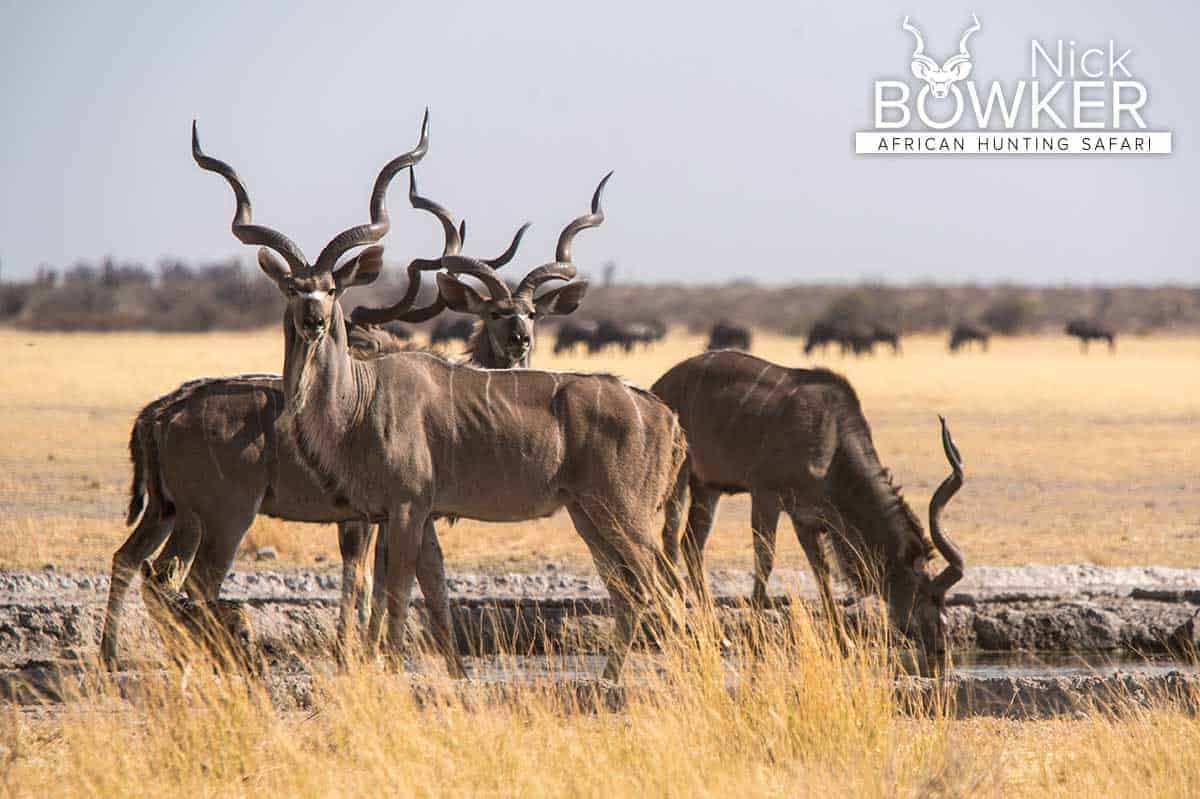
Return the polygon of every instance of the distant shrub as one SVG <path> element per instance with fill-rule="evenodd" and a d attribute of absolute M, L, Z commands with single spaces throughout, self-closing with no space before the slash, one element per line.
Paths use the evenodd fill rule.
<path fill-rule="evenodd" d="M 999 298 L 988 304 L 981 316 L 981 320 L 994 331 L 1003 335 L 1014 335 L 1024 332 L 1031 332 L 1037 328 L 1040 306 L 1036 297 L 1023 293 L 1014 293 Z"/>

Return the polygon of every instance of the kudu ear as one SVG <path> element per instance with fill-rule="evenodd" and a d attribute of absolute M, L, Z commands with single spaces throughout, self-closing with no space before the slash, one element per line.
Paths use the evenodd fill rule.
<path fill-rule="evenodd" d="M 277 255 L 267 247 L 262 247 L 258 250 L 257 257 L 261 270 L 282 289 L 286 287 L 287 282 L 291 277 L 290 267 Z"/>
<path fill-rule="evenodd" d="M 486 302 L 482 296 L 472 288 L 448 274 L 439 272 L 436 276 L 439 292 L 446 305 L 452 310 L 459 312 L 479 315 L 484 308 Z"/>
<path fill-rule="evenodd" d="M 383 266 L 382 255 L 384 249 L 382 245 L 368 247 L 338 268 L 333 272 L 334 282 L 340 292 L 356 286 L 368 285 L 377 279 Z"/>
<path fill-rule="evenodd" d="M 173 588 L 177 588 L 182 577 L 183 567 L 183 559 L 179 556 L 175 554 L 168 562 L 162 574 L 158 579 L 160 584 Z"/>
<path fill-rule="evenodd" d="M 566 285 L 545 293 L 534 299 L 535 309 L 538 315 L 568 315 L 575 311 L 581 303 L 587 291 L 589 283 L 585 280 L 581 280 Z"/>

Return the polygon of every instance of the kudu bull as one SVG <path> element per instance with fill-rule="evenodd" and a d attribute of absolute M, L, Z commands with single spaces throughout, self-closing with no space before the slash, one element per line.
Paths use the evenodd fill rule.
<path fill-rule="evenodd" d="M 310 265 L 293 241 L 271 229 L 252 225 L 248 196 L 231 167 L 196 151 L 198 165 L 227 179 L 237 200 L 232 231 L 242 243 L 264 245 L 258 250 L 259 265 L 285 295 L 283 384 L 287 430 L 302 460 L 326 488 L 368 519 L 388 519 L 386 586 L 389 647 L 399 649 L 425 533 L 435 516 L 453 516 L 490 521 L 517 521 L 544 517 L 566 506 L 608 589 L 616 620 L 617 636 L 604 675 L 616 679 L 633 638 L 638 612 L 665 590 L 682 591 L 677 574 L 648 534 L 655 516 L 665 503 L 686 458 L 686 439 L 673 412 L 654 396 L 610 376 L 514 370 L 488 370 L 453 364 L 424 353 L 404 353 L 365 362 L 349 358 L 339 295 L 350 288 L 374 281 L 382 266 L 380 240 L 391 227 L 385 205 L 387 186 L 399 168 L 417 163 L 425 152 L 424 139 L 417 148 L 389 163 L 377 177 L 370 203 L 370 223 L 339 233 Z M 449 626 L 449 609 L 445 591 L 429 602 L 438 638 L 453 674 L 464 674 Z M 556 262 L 541 267 L 565 280 L 576 276 L 570 246 L 574 233 L 603 221 L 597 197 L 591 214 L 559 245 Z M 440 261 L 449 271 L 482 272 L 480 262 L 451 254 Z M 348 251 L 368 244 L 368 248 L 339 266 L 338 259 Z"/>
<path fill-rule="evenodd" d="M 456 264 L 460 273 L 474 277 L 485 285 L 490 295 L 484 297 L 473 288 L 450 274 L 438 273 L 439 301 L 452 310 L 473 315 L 478 319 L 467 344 L 471 362 L 481 367 L 499 369 L 528 367 L 535 343 L 535 321 L 546 316 L 570 314 L 577 309 L 587 291 L 588 283 L 583 280 L 571 282 L 535 297 L 535 292 L 546 282 L 564 279 L 565 272 L 556 264 L 567 263 L 571 242 L 578 231 L 591 226 L 588 214 L 570 222 L 560 234 L 555 263 L 532 270 L 522 278 L 515 291 L 490 267 L 476 269 L 473 262 L 461 261 Z M 359 306 L 352 314 L 352 320 L 381 323 L 390 319 L 388 309 L 367 309 Z M 612 173 L 601 181 L 594 193 L 592 205 L 598 209 L 602 191 Z M 528 229 L 527 224 L 518 233 L 519 238 Z"/>
<path fill-rule="evenodd" d="M 949 588 L 963 576 L 964 557 L 939 525 L 940 511 L 963 483 L 962 461 L 942 420 L 942 443 L 953 472 L 934 493 L 929 509 L 930 539 L 881 464 L 873 444 L 870 429 L 853 388 L 844 378 L 826 370 L 789 369 L 740 352 L 724 351 L 695 356 L 674 366 L 651 389 L 676 411 L 690 441 L 688 487 L 681 481 L 670 504 L 662 538 L 668 558 L 677 558 L 683 495 L 690 486 L 691 502 L 682 544 L 690 578 L 702 601 L 708 601 L 702 554 L 721 494 L 750 492 L 756 566 L 752 602 L 760 608 L 767 603 L 767 582 L 773 568 L 778 515 L 787 513 L 813 570 L 823 606 L 841 640 L 846 640 L 832 592 L 830 569 L 821 540 L 824 532 L 845 574 L 860 591 L 879 591 L 887 602 L 894 626 L 930 649 L 941 648 L 945 636 L 944 599 Z M 949 564 L 936 576 L 928 570 L 935 547 Z"/>
<path fill-rule="evenodd" d="M 968 38 L 982 27 L 976 15 L 972 15 L 974 23 L 962 34 L 958 53 L 949 57 L 944 63 L 940 64 L 924 52 L 924 41 L 918 29 L 911 25 L 906 15 L 902 24 L 903 29 L 912 34 L 916 42 L 910 65 L 913 76 L 926 82 L 934 97 L 939 99 L 947 97 L 953 84 L 967 78 L 971 73 L 973 66 L 967 46 Z"/>
<path fill-rule="evenodd" d="M 138 524 L 115 554 L 101 642 L 101 656 L 110 668 L 116 663 L 120 619 L 131 580 L 139 563 L 167 541 L 152 567 L 156 575 L 188 575 L 184 587 L 192 600 L 214 603 L 240 543 L 257 513 L 296 522 L 337 523 L 339 548 L 343 562 L 341 596 L 337 637 L 343 647 L 356 611 L 365 625 L 361 575 L 372 535 L 361 515 L 327 492 L 310 475 L 288 435 L 277 427 L 285 404 L 279 375 L 243 375 L 190 381 L 144 407 L 135 419 L 129 443 L 133 472 L 127 524 Z M 349 350 L 357 358 L 377 357 L 401 350 L 403 342 L 385 333 L 387 325 L 366 324 L 372 317 L 346 327 Z M 409 189 L 412 207 L 435 214 L 445 230 L 444 255 L 459 253 L 463 240 L 443 207 L 417 194 L 414 180 Z M 429 564 L 421 576 L 422 591 L 436 595 L 438 550 L 436 539 L 430 541 L 423 562 Z M 437 303 L 388 318 L 421 322 L 443 308 Z M 484 263 L 496 269 L 511 261 L 520 242 L 520 230 L 504 254 Z M 405 298 L 411 305 L 420 282 L 411 280 L 424 261 L 409 266 L 410 283 Z M 177 557 L 185 568 L 173 572 L 170 562 Z"/>

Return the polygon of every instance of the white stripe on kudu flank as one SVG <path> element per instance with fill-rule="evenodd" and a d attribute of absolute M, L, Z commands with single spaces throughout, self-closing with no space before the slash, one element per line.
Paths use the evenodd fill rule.
<path fill-rule="evenodd" d="M 739 403 L 739 409 L 746 403 L 756 388 L 757 388 L 766 372 L 772 367 L 772 364 L 766 364 L 760 372 Z"/>

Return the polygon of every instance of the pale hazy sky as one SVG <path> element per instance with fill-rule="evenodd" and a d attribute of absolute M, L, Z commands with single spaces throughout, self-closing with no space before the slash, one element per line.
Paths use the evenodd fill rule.
<path fill-rule="evenodd" d="M 228 232 L 234 202 L 224 181 L 195 167 L 189 153 L 189 123 L 197 116 L 205 150 L 235 165 L 248 185 L 258 221 L 284 230 L 314 259 L 328 236 L 365 220 L 369 189 L 379 166 L 414 143 L 422 110 L 431 107 L 431 149 L 420 171 L 423 191 L 469 221 L 471 253 L 499 252 L 518 222 L 534 221 L 520 263 L 548 261 L 561 224 L 584 210 L 597 179 L 613 168 L 604 227 L 579 236 L 575 258 L 588 271 L 613 257 L 626 278 L 720 282 L 737 276 L 772 282 L 880 279 L 892 281 L 1195 282 L 1198 185 L 1196 51 L 1200 14 L 1196 3 L 1017 0 L 829 3 L 606 3 L 218 2 L 139 4 L 111 0 L 105 3 L 5 2 L 0 6 L 0 252 L 5 278 L 105 255 L 152 262 L 169 253 L 194 261 L 237 254 L 250 264 L 254 255 Z M 978 81 L 1026 77 L 1029 37 L 1116 43 L 1134 51 L 1126 63 L 1150 88 L 1149 128 L 1174 130 L 1176 154 L 1168 157 L 874 158 L 853 156 L 853 132 L 871 125 L 871 80 L 906 77 L 911 44 L 899 21 L 912 14 L 938 60 L 952 52 L 972 10 L 984 25 L 971 42 Z M 432 220 L 408 209 L 402 178 L 390 195 L 394 226 L 385 242 L 392 260 L 434 253 L 440 239 Z"/>

